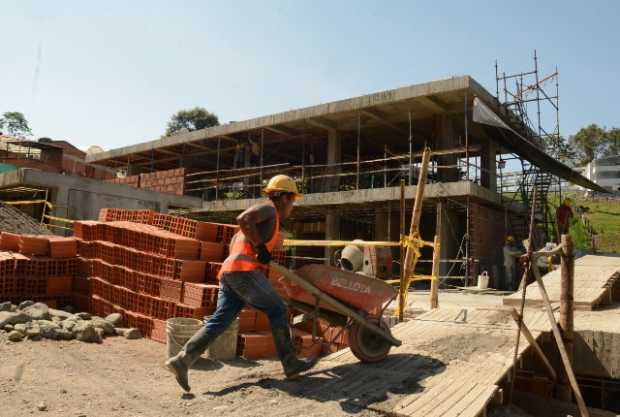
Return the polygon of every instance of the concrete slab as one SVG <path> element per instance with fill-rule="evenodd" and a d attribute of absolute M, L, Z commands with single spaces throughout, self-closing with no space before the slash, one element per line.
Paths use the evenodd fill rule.
<path fill-rule="evenodd" d="M 400 187 L 388 187 L 384 188 L 367 189 L 322 193 L 304 194 L 304 198 L 295 203 L 298 208 L 310 207 L 323 207 L 345 205 L 363 205 L 393 201 L 398 201 L 400 197 Z M 464 197 L 469 196 L 491 204 L 500 205 L 501 203 L 499 194 L 493 192 L 477 184 L 466 181 L 426 184 L 424 192 L 424 199 Z M 243 199 L 239 200 L 229 200 L 205 201 L 200 209 L 194 209 L 193 212 L 234 212 L 241 211 L 262 200 L 260 199 Z M 412 200 L 415 196 L 417 186 L 407 186 L 405 190 L 406 199 Z"/>

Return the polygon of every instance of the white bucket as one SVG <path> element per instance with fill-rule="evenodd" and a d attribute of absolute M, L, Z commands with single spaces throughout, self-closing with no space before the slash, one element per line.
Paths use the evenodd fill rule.
<path fill-rule="evenodd" d="M 167 347 L 167 353 L 169 358 L 176 356 L 186 343 L 203 325 L 201 321 L 193 318 L 171 318 L 166 321 Z"/>
<path fill-rule="evenodd" d="M 211 360 L 230 360 L 236 358 L 237 348 L 237 342 L 239 330 L 239 320 L 237 317 L 230 326 L 211 343 L 208 349 L 208 355 Z M 206 317 L 205 319 L 207 322 L 210 317 Z"/>
<path fill-rule="evenodd" d="M 485 271 L 478 275 L 478 281 L 477 285 L 478 289 L 479 289 L 483 290 L 488 288 L 489 281 L 489 277 L 486 271 Z"/>

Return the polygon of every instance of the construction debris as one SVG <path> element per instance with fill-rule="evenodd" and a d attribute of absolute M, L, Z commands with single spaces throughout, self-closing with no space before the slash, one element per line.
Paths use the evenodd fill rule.
<path fill-rule="evenodd" d="M 52 233 L 45 226 L 17 208 L 0 202 L 0 231 L 4 232 L 26 234 L 49 235 Z"/>

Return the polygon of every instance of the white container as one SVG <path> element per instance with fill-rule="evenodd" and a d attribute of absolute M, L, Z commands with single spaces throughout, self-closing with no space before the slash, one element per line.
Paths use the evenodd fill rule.
<path fill-rule="evenodd" d="M 171 318 L 166 321 L 167 349 L 168 359 L 176 356 L 186 343 L 203 325 L 201 321 L 193 318 Z"/>
<path fill-rule="evenodd" d="M 482 273 L 478 275 L 478 279 L 477 286 L 478 289 L 483 290 L 488 288 L 489 281 L 489 277 L 487 271 L 483 271 Z"/>

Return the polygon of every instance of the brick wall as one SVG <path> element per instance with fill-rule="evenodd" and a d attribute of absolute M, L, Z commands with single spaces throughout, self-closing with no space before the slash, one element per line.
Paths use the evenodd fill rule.
<path fill-rule="evenodd" d="M 471 277 L 476 277 L 481 271 L 486 270 L 493 276 L 502 273 L 503 257 L 502 252 L 505 236 L 504 215 L 503 211 L 498 209 L 476 203 L 470 203 L 470 257 L 479 262 L 474 262 L 470 274 Z"/>
<path fill-rule="evenodd" d="M 126 185 L 158 192 L 175 194 L 176 195 L 184 195 L 185 168 L 179 168 L 177 169 L 165 170 L 142 174 L 107 180 L 107 182 Z"/>

